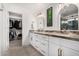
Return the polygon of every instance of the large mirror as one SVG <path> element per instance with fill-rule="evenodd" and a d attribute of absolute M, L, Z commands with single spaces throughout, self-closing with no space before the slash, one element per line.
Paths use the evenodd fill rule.
<path fill-rule="evenodd" d="M 64 9 L 63 7 L 61 11 L 60 23 L 61 27 L 60 25 L 61 30 L 78 30 L 78 9 L 76 5 L 72 4 L 69 4 L 65 6 L 64 5 Z"/>

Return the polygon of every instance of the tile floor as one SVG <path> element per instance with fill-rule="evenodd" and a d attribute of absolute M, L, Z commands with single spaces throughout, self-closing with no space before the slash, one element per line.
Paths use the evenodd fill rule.
<path fill-rule="evenodd" d="M 22 47 L 21 42 L 21 40 L 15 40 L 11 42 L 10 41 L 10 46 L 8 50 L 2 55 L 5 56 L 44 56 L 40 53 L 30 45 L 26 46 L 27 47 Z"/>

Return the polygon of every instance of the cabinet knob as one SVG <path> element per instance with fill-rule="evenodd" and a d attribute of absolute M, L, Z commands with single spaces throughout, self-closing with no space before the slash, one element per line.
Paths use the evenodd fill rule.
<path fill-rule="evenodd" d="M 62 56 L 62 49 L 60 49 L 60 56 Z"/>
<path fill-rule="evenodd" d="M 60 47 L 58 50 L 58 56 L 60 56 Z"/>
<path fill-rule="evenodd" d="M 63 49 L 60 50 L 60 55 L 63 56 L 64 54 Z"/>

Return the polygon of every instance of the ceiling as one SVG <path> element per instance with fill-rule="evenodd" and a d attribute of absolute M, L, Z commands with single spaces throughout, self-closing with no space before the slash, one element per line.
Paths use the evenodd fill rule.
<path fill-rule="evenodd" d="M 8 5 L 12 5 L 20 7 L 27 10 L 32 13 L 35 13 L 42 10 L 46 8 L 50 3 L 12 3 Z"/>
<path fill-rule="evenodd" d="M 35 15 L 39 13 L 39 12 L 43 12 L 49 5 L 55 5 L 57 3 L 12 3 L 10 4 L 16 5 L 25 9 L 26 8 L 31 14 Z M 67 6 L 65 6 L 62 10 L 61 15 L 64 16 L 70 15 L 76 13 L 78 13 L 78 9 L 77 6 L 76 6 L 73 4 L 67 4 Z"/>
<path fill-rule="evenodd" d="M 57 3 L 8 3 L 9 6 L 15 6 L 16 7 L 17 6 L 22 8 L 20 9 L 22 9 L 29 12 L 34 15 L 36 15 L 40 13 L 41 12 L 45 11 L 48 7 L 50 5 L 55 5 Z"/>

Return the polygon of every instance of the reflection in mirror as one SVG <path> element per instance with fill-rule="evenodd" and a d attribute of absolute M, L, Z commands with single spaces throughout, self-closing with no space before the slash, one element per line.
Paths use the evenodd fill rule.
<path fill-rule="evenodd" d="M 77 6 L 73 5 L 75 4 L 70 4 L 66 6 L 64 6 L 64 7 L 61 11 L 60 24 L 61 30 L 78 30 L 78 10 Z"/>

